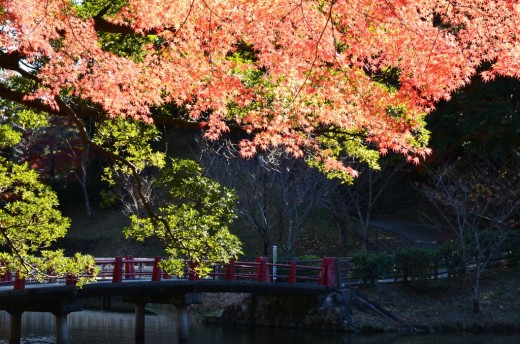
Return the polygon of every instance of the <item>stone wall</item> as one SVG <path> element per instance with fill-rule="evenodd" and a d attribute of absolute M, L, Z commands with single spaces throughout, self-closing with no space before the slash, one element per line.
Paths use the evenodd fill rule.
<path fill-rule="evenodd" d="M 354 332 L 355 328 L 351 325 L 349 316 L 345 317 L 344 310 L 338 305 L 337 307 L 327 302 L 327 297 L 319 296 L 273 296 L 249 295 L 243 299 L 240 303 L 226 306 L 215 312 L 207 311 L 206 321 L 214 323 L 237 324 L 248 325 L 282 327 L 317 329 L 330 329 L 349 332 Z"/>

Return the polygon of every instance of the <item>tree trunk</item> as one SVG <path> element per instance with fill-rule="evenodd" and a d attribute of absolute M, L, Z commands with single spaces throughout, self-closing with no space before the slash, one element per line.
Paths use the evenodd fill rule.
<path fill-rule="evenodd" d="M 473 283 L 472 290 L 473 288 L 473 301 L 472 299 L 473 307 L 473 312 L 478 313 L 482 312 L 481 311 L 480 286 L 481 270 L 481 264 L 479 259 L 477 258 L 475 269 L 476 269 L 475 274 L 475 279 Z"/>

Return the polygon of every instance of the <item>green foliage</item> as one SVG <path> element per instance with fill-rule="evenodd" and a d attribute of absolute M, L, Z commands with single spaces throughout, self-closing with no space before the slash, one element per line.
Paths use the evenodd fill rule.
<path fill-rule="evenodd" d="M 0 106 L 3 110 L 3 115 L 0 119 L 0 148 L 12 147 L 21 142 L 23 130 L 36 128 L 47 124 L 47 120 L 45 116 L 32 110 L 0 100 Z"/>
<path fill-rule="evenodd" d="M 229 232 L 228 227 L 235 218 L 236 197 L 231 190 L 223 187 L 215 181 L 204 176 L 203 169 L 195 162 L 190 160 L 172 159 L 170 163 L 163 171 L 157 183 L 164 188 L 165 193 L 157 210 L 158 218 L 140 218 L 134 214 L 131 218 L 132 224 L 123 230 L 126 236 L 141 241 L 153 236 L 158 238 L 164 243 L 166 252 L 169 258 L 161 263 L 163 268 L 170 274 L 180 274 L 182 265 L 179 259 L 187 258 L 197 264 L 196 271 L 202 275 L 208 272 L 212 263 L 225 262 L 241 253 L 241 245 L 238 238 Z"/>
<path fill-rule="evenodd" d="M 143 48 L 147 45 L 153 45 L 159 48 L 165 42 L 156 35 L 149 35 L 141 36 L 124 33 L 117 33 L 98 31 L 99 44 L 103 50 L 110 52 L 125 58 L 128 58 L 136 62 L 143 62 L 147 52 Z M 96 17 L 102 14 L 102 17 L 109 17 L 118 14 L 124 6 L 128 6 L 128 0 L 86 0 L 84 1 L 76 1 L 76 8 L 81 18 L 87 18 Z"/>
<path fill-rule="evenodd" d="M 16 112 L 16 120 L 19 126 L 20 126 L 24 129 L 33 129 L 44 126 L 48 125 L 48 120 L 46 115 L 28 108 L 24 108 Z"/>
<path fill-rule="evenodd" d="M 457 271 L 462 272 L 464 267 L 461 248 L 460 243 L 456 240 L 448 240 L 443 243 L 438 250 L 438 255 L 441 260 L 440 265 L 443 265 L 447 267 L 449 271 Z"/>
<path fill-rule="evenodd" d="M 63 217 L 57 208 L 58 204 L 57 196 L 51 189 L 40 182 L 39 177 L 35 171 L 29 170 L 26 164 L 19 165 L 0 158 L 0 261 L 11 270 L 18 270 L 22 276 L 29 276 L 39 280 L 44 278 L 49 267 L 58 272 L 58 276 L 71 272 L 77 274 L 94 265 L 90 258 L 78 255 L 73 259 L 65 258 L 60 250 L 56 252 L 45 250 L 58 239 L 65 235 L 70 222 L 67 218 Z M 37 254 L 42 254 L 42 258 L 36 258 Z"/>
<path fill-rule="evenodd" d="M 479 157 L 492 157 L 507 160 L 520 157 L 520 117 L 519 113 L 520 105 L 520 81 L 508 78 L 498 78 L 490 82 L 484 82 L 478 78 L 474 78 L 469 85 L 454 93 L 451 100 L 439 104 L 436 111 L 432 112 L 428 117 L 428 127 L 433 133 L 431 141 L 431 145 L 438 159 L 466 157 L 470 163 Z"/>
<path fill-rule="evenodd" d="M 375 283 L 377 279 L 388 277 L 392 275 L 395 263 L 395 259 L 393 255 L 386 253 L 359 252 L 353 255 L 351 259 L 352 265 L 353 263 L 352 277 L 362 279 L 364 283 Z"/>
<path fill-rule="evenodd" d="M 81 16 L 87 18 L 96 16 L 103 11 L 107 13 L 105 14 L 108 16 L 116 14 L 120 12 L 123 6 L 128 5 L 128 0 L 72 0 Z"/>
<path fill-rule="evenodd" d="M 396 251 L 395 256 L 396 267 L 401 270 L 401 275 L 414 279 L 422 279 L 430 276 L 435 257 L 434 251 L 428 249 L 413 247 L 401 248 Z"/>
<path fill-rule="evenodd" d="M 21 133 L 14 130 L 12 126 L 13 125 L 5 124 L 1 124 L 0 127 L 0 148 L 10 147 L 14 146 L 20 142 L 22 137 Z"/>
<path fill-rule="evenodd" d="M 398 68 L 389 66 L 382 69 L 375 73 L 371 73 L 371 78 L 378 84 L 390 92 L 395 93 L 399 89 L 400 85 L 399 78 L 402 71 Z"/>
<path fill-rule="evenodd" d="M 329 156 L 338 161 L 347 161 L 351 162 L 362 163 L 375 170 L 380 170 L 380 162 L 379 164 L 380 153 L 376 150 L 369 147 L 364 144 L 364 137 L 362 133 L 354 131 L 343 132 L 339 129 L 336 133 L 333 128 L 330 133 L 321 135 L 317 139 L 320 145 L 324 147 Z M 338 178 L 342 183 L 352 184 L 355 178 L 350 171 L 342 169 L 334 169 L 326 168 L 324 164 L 323 159 L 312 157 L 305 160 L 310 167 L 315 167 L 326 175 L 329 179 Z"/>
<path fill-rule="evenodd" d="M 141 172 L 146 168 L 152 166 L 161 168 L 165 165 L 164 157 L 164 153 L 154 151 L 151 146 L 151 142 L 157 141 L 160 137 L 159 131 L 152 125 L 130 119 L 115 118 L 115 119 L 105 121 L 100 127 L 93 138 L 93 142 L 103 147 L 117 156 L 125 159 L 137 172 Z M 129 165 L 117 162 L 110 168 L 106 168 L 104 179 L 113 185 L 115 182 L 113 178 L 113 172 L 116 171 L 128 175 L 132 174 Z"/>
<path fill-rule="evenodd" d="M 515 267 L 520 265 L 520 230 L 515 230 L 510 233 L 508 240 L 505 243 L 502 251 L 506 256 L 506 260 L 509 266 Z"/>
<path fill-rule="evenodd" d="M 118 199 L 118 195 L 114 191 L 108 190 L 101 190 L 100 193 L 101 198 L 101 202 L 99 203 L 99 207 L 102 209 L 108 209 L 114 207 Z"/>
<path fill-rule="evenodd" d="M 273 104 L 276 98 L 274 90 L 278 83 L 262 70 L 257 68 L 253 63 L 251 54 L 246 51 L 240 51 L 227 58 L 235 63 L 235 67 L 233 73 L 241 77 L 242 84 L 246 87 L 253 90 L 254 96 L 248 104 L 240 106 L 232 101 L 228 105 L 230 116 L 245 119 L 249 116 L 251 112 L 260 112 L 268 116 L 270 111 L 275 111 Z"/>
<path fill-rule="evenodd" d="M 95 262 L 93 257 L 89 255 L 84 255 L 77 253 L 72 257 L 64 257 L 63 250 L 49 251 L 46 250 L 41 252 L 42 257 L 32 259 L 31 263 L 37 270 L 48 272 L 50 276 L 55 276 L 64 277 L 68 275 L 71 275 L 75 277 L 77 281 L 77 286 L 80 287 L 86 283 L 95 281 L 95 277 L 99 271 L 95 266 Z M 42 276 L 37 276 L 36 280 L 43 280 Z M 90 276 L 86 275 L 85 272 L 89 272 Z"/>
<path fill-rule="evenodd" d="M 147 52 L 142 48 L 146 45 L 153 45 L 159 47 L 164 43 L 160 38 L 154 35 L 150 35 L 143 37 L 136 36 L 117 33 L 109 33 L 99 32 L 99 41 L 103 49 L 107 51 L 118 55 L 125 58 L 128 58 L 136 62 L 143 62 Z"/>

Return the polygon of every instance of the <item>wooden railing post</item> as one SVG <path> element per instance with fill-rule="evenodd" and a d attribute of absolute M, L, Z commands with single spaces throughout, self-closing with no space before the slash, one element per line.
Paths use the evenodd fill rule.
<path fill-rule="evenodd" d="M 234 281 L 235 279 L 235 260 L 233 257 L 228 263 L 226 266 L 226 280 L 229 281 Z"/>
<path fill-rule="evenodd" d="M 256 270 L 257 281 L 260 282 L 270 282 L 269 269 L 267 263 L 269 258 L 265 257 L 257 257 L 255 260 L 256 263 L 258 263 Z"/>
<path fill-rule="evenodd" d="M 160 256 L 156 256 L 154 259 L 153 269 L 152 274 L 152 281 L 157 281 L 155 282 L 161 281 L 162 273 L 162 271 L 159 265 L 161 258 Z"/>
<path fill-rule="evenodd" d="M 78 277 L 70 273 L 68 273 L 65 279 L 66 285 L 70 285 L 75 286 L 77 283 Z"/>
<path fill-rule="evenodd" d="M 296 261 L 290 261 L 289 273 L 288 282 L 291 283 L 296 283 L 297 279 Z"/>
<path fill-rule="evenodd" d="M 337 282 L 336 275 L 337 277 L 336 264 L 336 258 L 332 257 L 324 257 L 322 260 L 321 270 L 319 275 L 318 284 L 326 286 L 335 286 Z"/>
<path fill-rule="evenodd" d="M 131 255 L 126 255 L 125 258 L 125 279 L 133 279 L 135 278 L 135 274 L 134 257 Z"/>
<path fill-rule="evenodd" d="M 14 289 L 17 290 L 25 289 L 25 278 L 21 278 L 20 275 L 19 271 L 16 271 L 14 283 Z"/>
<path fill-rule="evenodd" d="M 188 274 L 188 278 L 190 281 L 199 280 L 200 278 L 199 274 L 196 271 L 196 269 L 198 265 L 198 263 L 193 261 L 189 261 L 189 265 L 188 267 L 189 269 Z"/>
<path fill-rule="evenodd" d="M 112 282 L 114 283 L 118 283 L 122 282 L 123 276 L 123 259 L 121 256 L 117 256 L 114 261 L 113 276 Z"/>

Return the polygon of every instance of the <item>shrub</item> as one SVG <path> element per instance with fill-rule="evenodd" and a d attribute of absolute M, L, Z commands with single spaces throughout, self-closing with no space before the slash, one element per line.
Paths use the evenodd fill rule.
<path fill-rule="evenodd" d="M 520 230 L 515 230 L 510 233 L 509 239 L 505 243 L 503 249 L 504 255 L 505 253 L 507 263 L 509 267 L 515 267 L 520 265 Z"/>
<path fill-rule="evenodd" d="M 408 248 L 401 248 L 396 251 L 395 258 L 395 262 L 400 274 L 403 276 L 405 282 L 407 282 L 408 278 L 415 279 L 423 279 L 427 278 L 431 275 L 435 257 L 434 251 L 428 249 L 413 247 Z"/>
<path fill-rule="evenodd" d="M 387 253 L 377 253 L 361 252 L 353 255 L 351 260 L 353 265 L 352 273 L 352 277 L 357 278 L 361 278 L 365 284 L 371 283 L 371 284 L 375 283 L 377 279 L 387 278 L 392 275 L 395 261 L 394 256 Z"/>
<path fill-rule="evenodd" d="M 440 259 L 440 265 L 444 265 L 448 269 L 448 273 L 451 275 L 455 273 L 462 274 L 464 270 L 464 266 L 462 257 L 462 253 L 459 241 L 457 240 L 450 240 L 443 243 L 438 250 L 438 256 Z"/>
<path fill-rule="evenodd" d="M 101 190 L 100 193 L 101 198 L 101 202 L 99 203 L 99 207 L 104 210 L 111 208 L 115 206 L 118 200 L 119 195 L 115 192 L 110 190 Z"/>

